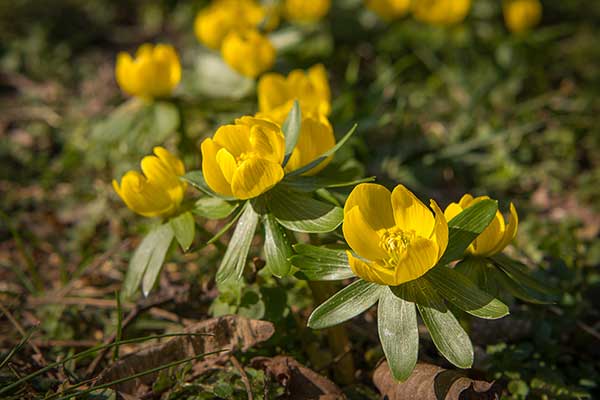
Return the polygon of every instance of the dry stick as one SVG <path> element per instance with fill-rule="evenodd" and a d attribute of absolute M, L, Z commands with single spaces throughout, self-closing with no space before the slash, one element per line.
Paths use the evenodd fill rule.
<path fill-rule="evenodd" d="M 0 311 L 2 311 L 13 325 L 14 325 L 17 330 L 24 338 L 28 335 L 23 328 L 18 321 L 17 321 L 6 307 L 0 303 Z M 30 345 L 41 361 L 40 366 L 44 366 L 48 364 L 39 348 L 33 343 L 30 341 L 27 343 Z"/>
<path fill-rule="evenodd" d="M 122 331 L 143 312 L 153 307 L 158 306 L 171 301 L 177 296 L 177 292 L 172 291 L 162 296 L 158 296 L 154 299 L 148 299 L 140 304 L 136 304 L 123 321 L 122 324 Z M 90 376 L 94 374 L 99 364 L 105 356 L 108 351 L 108 348 L 104 348 L 99 353 L 86 370 L 86 375 Z M 112 343 L 116 339 L 117 331 L 104 341 L 104 344 Z"/>
<path fill-rule="evenodd" d="M 248 400 L 254 400 L 252 391 L 250 381 L 243 367 L 239 362 L 236 357 L 232 354 L 229 356 L 230 360 L 236 369 L 240 372 L 242 380 L 246 389 Z"/>
<path fill-rule="evenodd" d="M 600 340 L 600 333 L 597 331 L 592 327 L 579 320 L 576 320 L 576 325 L 582 330 L 595 338 L 595 339 Z M 555 306 L 550 306 L 549 308 L 551 312 L 558 316 L 562 316 L 564 315 L 563 311 L 559 308 Z"/>

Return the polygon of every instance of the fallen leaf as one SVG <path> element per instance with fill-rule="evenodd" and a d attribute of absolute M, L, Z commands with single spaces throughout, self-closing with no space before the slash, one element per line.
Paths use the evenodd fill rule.
<path fill-rule="evenodd" d="M 375 385 L 386 400 L 483 400 L 500 398 L 500 386 L 494 382 L 472 380 L 459 371 L 445 369 L 434 365 L 422 363 L 417 364 L 411 376 L 404 382 L 398 382 L 392 376 L 387 362 L 383 362 L 374 372 L 373 380 Z"/>
<path fill-rule="evenodd" d="M 272 358 L 262 357 L 257 357 L 251 360 L 252 368 L 263 369 L 279 382 L 286 390 L 286 399 L 293 400 L 342 400 L 346 398 L 340 388 L 327 378 L 308 368 L 301 364 L 292 357 L 284 356 L 277 356 Z"/>
<path fill-rule="evenodd" d="M 178 336 L 164 343 L 150 345 L 127 355 L 115 363 L 107 367 L 100 375 L 97 384 L 107 383 L 122 378 L 169 363 L 205 353 L 221 350 L 227 350 L 220 353 L 208 356 L 201 361 L 205 363 L 217 363 L 232 351 L 239 350 L 246 351 L 253 346 L 269 339 L 274 334 L 274 325 L 268 321 L 253 320 L 234 315 L 229 315 L 200 322 L 185 329 L 185 333 L 204 333 L 211 334 L 211 336 Z M 137 394 L 145 390 L 145 386 L 150 386 L 158 374 L 154 373 L 116 385 L 112 388 L 122 393 Z"/>

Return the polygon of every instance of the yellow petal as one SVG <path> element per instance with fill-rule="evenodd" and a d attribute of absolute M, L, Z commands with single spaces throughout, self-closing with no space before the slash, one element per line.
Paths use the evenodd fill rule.
<path fill-rule="evenodd" d="M 286 171 L 293 171 L 311 162 L 326 151 L 335 146 L 335 138 L 333 133 L 333 129 L 325 117 L 319 119 L 308 117 L 302 120 L 300 136 L 293 152 L 286 166 Z M 316 167 L 303 174 L 305 175 L 313 175 L 318 173 L 329 164 L 333 157 L 329 157 Z"/>
<path fill-rule="evenodd" d="M 488 226 L 476 239 L 473 244 L 473 254 L 478 255 L 490 255 L 493 250 L 501 243 L 505 232 L 505 223 L 504 218 L 501 213 L 497 211 L 494 218 Z"/>
<path fill-rule="evenodd" d="M 439 249 L 437 244 L 432 240 L 421 238 L 417 238 L 409 244 L 406 250 L 405 255 L 396 268 L 394 285 L 398 285 L 418 278 L 425 274 L 428 270 L 435 266 L 438 260 Z"/>
<path fill-rule="evenodd" d="M 168 165 L 173 173 L 178 176 L 181 176 L 185 174 L 185 168 L 183 162 L 177 157 L 161 146 L 157 146 L 153 148 L 154 154 L 166 165 Z"/>
<path fill-rule="evenodd" d="M 366 222 L 373 230 L 378 231 L 391 228 L 395 226 L 394 218 L 391 201 L 391 195 L 388 189 L 381 185 L 369 183 L 363 183 L 358 185 L 353 189 L 348 198 L 344 207 L 344 215 L 355 207 L 360 209 L 362 215 Z"/>
<path fill-rule="evenodd" d="M 402 185 L 398 185 L 392 193 L 391 198 L 395 222 L 398 227 L 404 230 L 414 230 L 417 235 L 426 238 L 430 237 L 434 227 L 435 221 L 433 214 L 414 194 Z"/>
<path fill-rule="evenodd" d="M 507 225 L 502 239 L 498 246 L 492 250 L 492 254 L 496 254 L 502 251 L 513 241 L 516 236 L 518 229 L 518 215 L 515 207 L 511 201 L 509 209 L 510 213 Z"/>
<path fill-rule="evenodd" d="M 283 170 L 280 164 L 257 158 L 251 158 L 241 163 L 233 176 L 232 187 L 233 194 L 236 198 L 244 200 L 256 197 L 270 189 L 278 183 L 283 178 L 284 174 Z"/>
<path fill-rule="evenodd" d="M 387 258 L 387 254 L 379 245 L 380 237 L 377 233 L 365 220 L 359 207 L 356 206 L 347 212 L 344 212 L 344 219 L 342 228 L 345 239 L 349 246 L 358 254 L 362 257 L 369 260 L 381 260 Z"/>
<path fill-rule="evenodd" d="M 131 71 L 133 67 L 133 60 L 129 54 L 124 52 L 120 52 L 117 57 L 115 68 L 115 74 L 117 82 L 121 89 L 126 93 L 130 95 L 135 95 L 135 88 L 132 84 L 131 77 Z"/>
<path fill-rule="evenodd" d="M 217 153 L 221 148 L 218 144 L 214 142 L 211 138 L 207 138 L 201 143 L 202 163 L 202 169 L 205 180 L 208 186 L 216 193 L 226 196 L 231 196 L 233 195 L 230 184 L 226 180 L 216 159 Z"/>
<path fill-rule="evenodd" d="M 230 184 L 232 183 L 234 174 L 237 169 L 237 164 L 234 157 L 225 148 L 221 148 L 216 155 L 216 160 L 227 182 Z"/>
<path fill-rule="evenodd" d="M 459 204 L 455 203 L 450 203 L 446 208 L 444 211 L 444 215 L 447 221 L 451 220 L 463 211 L 463 209 Z"/>
<path fill-rule="evenodd" d="M 262 158 L 269 161 L 279 164 L 283 162 L 285 147 L 285 140 L 279 128 L 275 130 L 258 124 L 253 126 L 252 126 L 249 139 L 251 144 L 252 150 Z"/>
<path fill-rule="evenodd" d="M 259 110 L 262 112 L 268 112 L 289 100 L 286 82 L 285 78 L 281 75 L 276 73 L 266 73 L 259 80 L 257 88 L 258 96 Z"/>
<path fill-rule="evenodd" d="M 473 196 L 467 193 L 468 194 L 463 195 L 458 203 L 462 209 L 464 209 L 468 207 L 472 204 L 474 200 Z"/>
<path fill-rule="evenodd" d="M 133 211 L 141 215 L 148 217 L 153 217 L 170 214 L 176 209 L 178 205 L 174 204 L 166 191 L 159 186 L 153 184 L 147 181 L 147 179 L 135 171 L 129 171 L 122 177 L 120 189 L 118 193 L 128 207 Z"/>
<path fill-rule="evenodd" d="M 434 211 L 435 217 L 435 221 L 434 228 L 432 233 L 431 240 L 435 241 L 438 247 L 438 261 L 442 256 L 447 248 L 449 237 L 448 239 L 449 233 L 448 224 L 445 216 L 442 212 L 438 205 L 434 200 L 430 200 L 430 206 Z"/>
<path fill-rule="evenodd" d="M 153 45 L 149 43 L 145 43 L 138 47 L 138 48 L 135 55 L 136 59 L 146 57 L 151 58 L 152 56 L 153 51 L 154 47 Z"/>
<path fill-rule="evenodd" d="M 383 267 L 375 262 L 365 262 L 356 257 L 353 256 L 351 252 L 347 251 L 346 253 L 349 261 L 349 265 L 355 275 L 367 281 L 373 282 L 382 285 L 394 285 L 395 279 L 394 271 Z"/>
<path fill-rule="evenodd" d="M 220 146 L 225 148 L 236 158 L 240 157 L 241 154 L 247 152 L 251 149 L 251 146 L 249 138 L 250 134 L 250 130 L 248 126 L 244 125 L 224 125 L 219 127 L 213 137 L 214 142 Z"/>
<path fill-rule="evenodd" d="M 163 95 L 169 95 L 179 83 L 181 78 L 181 67 L 177 53 L 173 46 L 165 44 L 160 44 L 155 47 L 154 54 L 154 59 L 164 67 L 161 70 L 161 78 L 164 82 Z"/>

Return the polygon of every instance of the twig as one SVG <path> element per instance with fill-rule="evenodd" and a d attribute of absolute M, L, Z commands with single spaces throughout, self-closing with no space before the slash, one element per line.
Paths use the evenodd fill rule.
<path fill-rule="evenodd" d="M 248 400 L 254 400 L 250 382 L 249 378 L 244 369 L 237 359 L 233 354 L 229 355 L 230 360 L 234 366 L 240 373 L 242 381 L 243 382 L 246 389 Z"/>
<path fill-rule="evenodd" d="M 595 338 L 595 339 L 600 340 L 600 333 L 597 331 L 592 327 L 584 323 L 579 320 L 574 321 L 578 327 L 582 330 Z M 563 313 L 564 314 L 562 310 L 555 306 L 551 306 L 550 308 L 549 306 L 550 312 L 551 311 L 558 316 L 563 316 Z"/>

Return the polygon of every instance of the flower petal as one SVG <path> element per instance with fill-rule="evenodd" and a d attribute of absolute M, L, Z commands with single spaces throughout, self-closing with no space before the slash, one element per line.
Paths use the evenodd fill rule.
<path fill-rule="evenodd" d="M 492 254 L 496 254 L 502 251 L 513 241 L 516 236 L 518 228 L 518 215 L 515 207 L 511 201 L 509 209 L 510 213 L 504 234 L 502 239 L 498 246 L 492 250 Z"/>
<path fill-rule="evenodd" d="M 447 221 L 451 220 L 463 211 L 463 208 L 457 203 L 452 202 L 448 205 L 444 211 L 444 215 Z"/>
<path fill-rule="evenodd" d="M 434 227 L 435 221 L 433 214 L 412 192 L 402 185 L 398 185 L 392 193 L 391 198 L 393 211 L 396 225 L 403 230 L 414 230 L 417 235 L 424 238 L 430 237 Z"/>
<path fill-rule="evenodd" d="M 259 109 L 262 112 L 268 112 L 288 101 L 289 97 L 285 79 L 282 75 L 275 73 L 267 73 L 262 76 L 259 81 L 257 86 Z"/>
<path fill-rule="evenodd" d="M 388 257 L 387 253 L 379 246 L 380 237 L 377 233 L 365 220 L 360 208 L 356 206 L 347 212 L 344 212 L 343 233 L 346 240 L 350 247 L 360 256 L 369 260 L 381 260 Z"/>
<path fill-rule="evenodd" d="M 395 281 L 394 271 L 386 268 L 374 262 L 366 262 L 354 256 L 351 252 L 346 251 L 350 267 L 355 275 L 367 281 L 373 282 L 382 285 L 393 285 Z"/>
<path fill-rule="evenodd" d="M 256 124 L 251 127 L 249 139 L 253 150 L 260 158 L 279 164 L 283 162 L 285 147 L 285 139 L 279 128 L 273 129 L 260 124 Z"/>
<path fill-rule="evenodd" d="M 436 265 L 439 258 L 439 248 L 435 241 L 422 238 L 417 238 L 407 246 L 405 257 L 401 260 L 396 268 L 394 285 L 398 285 L 418 278 L 425 274 L 427 271 Z"/>
<path fill-rule="evenodd" d="M 344 215 L 355 207 L 359 208 L 366 222 L 373 230 L 378 231 L 391 228 L 395 226 L 394 218 L 391 201 L 391 194 L 388 189 L 381 185 L 369 183 L 363 183 L 358 185 L 353 189 L 348 198 L 344 207 Z"/>
<path fill-rule="evenodd" d="M 118 84 L 124 92 L 130 95 L 135 95 L 135 87 L 132 80 L 131 74 L 133 67 L 133 60 L 131 56 L 125 52 L 120 52 L 117 57 L 115 68 L 115 73 L 116 79 Z"/>
<path fill-rule="evenodd" d="M 280 164 L 271 162 L 263 159 L 252 158 L 242 162 L 234 174 L 231 187 L 235 197 L 242 200 L 256 197 L 265 192 L 274 186 L 283 178 L 284 174 L 283 170 Z"/>
<path fill-rule="evenodd" d="M 434 228 L 432 233 L 431 240 L 433 240 L 437 243 L 438 249 L 438 261 L 442 256 L 447 248 L 449 237 L 449 230 L 447 221 L 445 216 L 442 212 L 438 205 L 434 200 L 430 200 L 430 206 L 434 211 L 435 217 L 435 221 Z"/>
<path fill-rule="evenodd" d="M 332 127 L 325 117 L 317 118 L 308 117 L 302 119 L 301 130 L 296 146 L 286 166 L 286 171 L 292 171 L 301 167 L 309 163 L 325 152 L 335 145 L 335 139 Z M 328 165 L 334 156 L 330 156 L 324 161 L 316 167 L 303 174 L 304 175 L 315 175 Z"/>
<path fill-rule="evenodd" d="M 251 147 L 249 139 L 250 129 L 247 125 L 234 125 L 230 124 L 219 127 L 213 137 L 214 142 L 220 146 L 226 148 L 235 158 L 239 157 L 242 153 L 249 151 Z"/>
<path fill-rule="evenodd" d="M 233 195 L 230 184 L 227 181 L 216 159 L 217 152 L 222 148 L 210 138 L 206 138 L 201 144 L 202 160 L 202 169 L 205 180 L 209 187 L 216 193 L 226 196 L 231 196 Z"/>
<path fill-rule="evenodd" d="M 177 157 L 161 146 L 157 146 L 153 148 L 154 154 L 164 163 L 162 164 L 169 166 L 174 175 L 181 176 L 185 174 L 185 168 L 183 162 Z"/>
<path fill-rule="evenodd" d="M 237 169 L 237 163 L 235 159 L 227 149 L 221 148 L 216 155 L 216 161 L 219 166 L 224 177 L 229 184 L 232 184 L 234 174 Z"/>
<path fill-rule="evenodd" d="M 505 223 L 504 218 L 501 213 L 497 211 L 492 221 L 480 235 L 476 239 L 473 243 L 473 248 L 472 253 L 476 255 L 491 255 L 494 249 L 500 245 L 505 233 Z"/>

